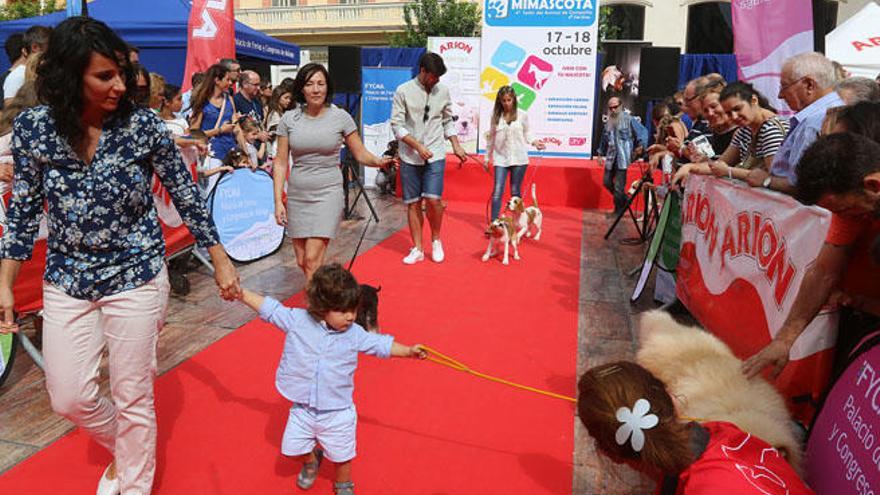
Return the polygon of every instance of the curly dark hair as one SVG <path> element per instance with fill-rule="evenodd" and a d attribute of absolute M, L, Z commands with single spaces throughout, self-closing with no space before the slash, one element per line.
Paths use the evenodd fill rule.
<path fill-rule="evenodd" d="M 840 194 L 863 191 L 863 180 L 867 175 L 880 171 L 880 144 L 866 137 L 849 132 L 826 135 L 819 138 L 807 149 L 797 165 L 797 187 L 795 197 L 806 205 L 814 204 L 825 194 Z"/>
<path fill-rule="evenodd" d="M 354 276 L 347 270 L 337 263 L 333 263 L 317 268 L 306 288 L 306 293 L 309 304 L 308 311 L 311 316 L 318 320 L 323 319 L 329 311 L 343 311 L 356 310 L 360 304 L 361 294 L 360 286 Z"/>
<path fill-rule="evenodd" d="M 323 74 L 325 78 L 327 91 L 324 104 L 328 105 L 333 101 L 334 87 L 327 70 L 323 65 L 316 63 L 309 63 L 301 68 L 298 72 L 293 85 L 292 92 L 294 101 L 304 105 L 307 103 L 303 92 L 306 84 L 315 74 L 319 72 Z"/>
<path fill-rule="evenodd" d="M 39 100 L 48 106 L 58 132 L 75 149 L 84 137 L 85 130 L 80 119 L 83 109 L 83 76 L 93 54 L 100 54 L 116 62 L 125 78 L 126 93 L 109 119 L 127 118 L 134 109 L 132 98 L 135 92 L 136 80 L 135 72 L 127 57 L 128 45 L 111 29 L 101 21 L 85 17 L 73 17 L 62 22 L 52 31 L 48 46 L 37 69 L 36 87 Z"/>

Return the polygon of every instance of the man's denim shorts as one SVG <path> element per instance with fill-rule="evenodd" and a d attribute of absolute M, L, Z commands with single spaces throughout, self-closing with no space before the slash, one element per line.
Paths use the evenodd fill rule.
<path fill-rule="evenodd" d="M 400 172 L 402 182 L 404 203 L 409 204 L 417 202 L 422 198 L 430 198 L 437 199 L 441 198 L 443 190 L 445 163 L 445 158 L 437 161 L 430 162 L 424 165 L 414 165 L 403 162 L 401 163 Z"/>

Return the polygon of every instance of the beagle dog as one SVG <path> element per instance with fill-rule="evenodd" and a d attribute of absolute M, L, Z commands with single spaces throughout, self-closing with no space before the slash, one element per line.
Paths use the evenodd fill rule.
<path fill-rule="evenodd" d="M 507 216 L 503 216 L 494 220 L 489 227 L 489 244 L 486 251 L 482 257 L 484 263 L 497 253 L 494 248 L 496 244 L 502 244 L 504 247 L 502 263 L 505 265 L 509 265 L 509 250 L 512 245 L 515 261 L 520 259 L 518 248 L 519 239 L 513 219 Z"/>
<path fill-rule="evenodd" d="M 531 187 L 531 193 L 533 205 L 526 207 L 522 198 L 518 196 L 512 196 L 507 203 L 507 209 L 513 213 L 515 221 L 518 227 L 517 238 L 528 237 L 532 237 L 532 231 L 531 226 L 535 227 L 534 239 L 539 241 L 542 231 L 542 213 L 538 206 L 536 191 L 536 185 L 533 183 Z"/>

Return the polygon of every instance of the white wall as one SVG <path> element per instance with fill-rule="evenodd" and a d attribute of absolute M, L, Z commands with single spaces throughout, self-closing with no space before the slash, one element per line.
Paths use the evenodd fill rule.
<path fill-rule="evenodd" d="M 645 10 L 645 40 L 653 42 L 653 46 L 672 47 L 679 47 L 684 52 L 686 42 L 688 15 L 687 5 L 681 5 L 681 0 L 652 0 L 653 6 L 647 6 Z"/>

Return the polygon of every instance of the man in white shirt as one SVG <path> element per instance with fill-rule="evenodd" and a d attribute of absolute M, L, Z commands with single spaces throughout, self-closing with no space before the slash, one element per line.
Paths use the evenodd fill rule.
<path fill-rule="evenodd" d="M 26 60 L 26 52 L 24 48 L 23 37 L 23 33 L 16 33 L 9 36 L 6 41 L 4 46 L 10 65 L 10 67 L 2 77 L 3 85 L 5 88 L 5 82 L 11 73 L 20 66 L 24 67 Z M 3 102 L 0 102 L 5 104 L 5 93 L 4 93 Z M 10 99 L 15 95 L 9 95 Z"/>
<path fill-rule="evenodd" d="M 25 81 L 25 68 L 28 57 L 35 53 L 40 53 L 44 51 L 48 45 L 51 28 L 37 25 L 30 28 L 24 33 L 23 42 L 26 55 L 19 66 L 15 67 L 9 74 L 3 84 L 4 106 L 14 97 Z"/>
<path fill-rule="evenodd" d="M 427 52 L 420 59 L 417 77 L 399 86 L 395 93 L 392 104 L 391 127 L 396 138 L 400 141 L 399 152 L 401 163 L 400 173 L 403 186 L 404 201 L 408 206 L 408 220 L 413 246 L 410 252 L 402 261 L 406 264 L 414 264 L 424 259 L 422 243 L 423 218 L 421 200 L 425 201 L 427 208 L 427 216 L 432 236 L 432 260 L 440 264 L 445 258 L 440 237 L 443 209 L 441 198 L 443 187 L 446 153 L 445 138 L 451 142 L 454 154 L 463 162 L 467 159 L 467 154 L 459 144 L 453 118 L 451 101 L 448 88 L 438 83 L 439 79 L 447 71 L 442 58 L 435 53 Z"/>

